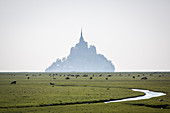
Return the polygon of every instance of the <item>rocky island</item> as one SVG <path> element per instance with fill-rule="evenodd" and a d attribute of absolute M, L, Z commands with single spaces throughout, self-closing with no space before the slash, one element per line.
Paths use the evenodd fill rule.
<path fill-rule="evenodd" d="M 97 54 L 96 47 L 91 45 L 88 48 L 88 43 L 84 41 L 84 39 L 82 33 L 82 29 L 81 31 L 81 36 L 79 40 L 79 43 L 76 44 L 75 47 L 72 47 L 70 53 L 67 58 L 57 59 L 57 61 L 52 63 L 45 71 L 46 72 L 114 72 L 115 68 L 111 61 L 106 59 L 103 54 Z"/>

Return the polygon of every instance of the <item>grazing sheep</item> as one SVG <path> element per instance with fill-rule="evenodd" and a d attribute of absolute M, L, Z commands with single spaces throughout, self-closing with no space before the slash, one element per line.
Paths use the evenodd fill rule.
<path fill-rule="evenodd" d="M 55 85 L 55 83 L 51 83 L 50 81 L 50 85 Z"/>
<path fill-rule="evenodd" d="M 16 81 L 12 81 L 11 84 L 16 84 Z"/>
<path fill-rule="evenodd" d="M 27 79 L 30 79 L 30 77 L 27 77 Z"/>
<path fill-rule="evenodd" d="M 89 78 L 92 79 L 92 77 Z"/>
<path fill-rule="evenodd" d="M 148 78 L 146 77 L 142 77 L 141 80 L 146 80 Z"/>
<path fill-rule="evenodd" d="M 83 77 L 88 77 L 88 75 L 84 74 Z"/>
<path fill-rule="evenodd" d="M 69 75 L 71 74 L 67 75 L 67 76 L 71 76 Z"/>
<path fill-rule="evenodd" d="M 69 75 L 72 77 L 74 77 L 74 75 Z"/>
<path fill-rule="evenodd" d="M 71 78 L 67 77 L 66 76 L 66 80 Z"/>
<path fill-rule="evenodd" d="M 162 100 L 164 99 L 159 99 L 160 102 L 164 101 Z"/>
<path fill-rule="evenodd" d="M 111 77 L 113 75 L 108 75 L 108 77 Z"/>
<path fill-rule="evenodd" d="M 80 77 L 80 75 L 75 75 L 77 79 L 77 77 Z"/>

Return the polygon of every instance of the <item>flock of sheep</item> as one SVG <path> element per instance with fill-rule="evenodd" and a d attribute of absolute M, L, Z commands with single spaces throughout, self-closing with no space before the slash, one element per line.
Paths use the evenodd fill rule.
<path fill-rule="evenodd" d="M 57 79 L 54 77 L 57 76 L 62 77 L 60 76 L 66 77 L 65 80 L 69 80 L 71 76 L 72 77 L 76 77 L 77 78 L 81 76 L 78 74 L 75 75 L 71 74 L 66 75 L 64 74 L 65 75 L 55 74 L 49 74 L 50 77 L 53 77 L 53 79 Z M 148 78 L 144 75 L 146 74 L 139 75 L 133 76 L 135 75 L 128 74 L 128 76 L 132 76 L 133 80 L 134 79 L 138 77 L 142 76 L 141 79 L 142 80 L 147 80 Z M 100 77 L 105 76 L 103 74 L 95 75 L 94 74 L 88 79 L 94 79 L 92 78 L 96 76 Z M 104 79 L 108 80 L 109 78 L 110 77 L 114 75 L 108 74 L 106 78 Z M 90 75 L 86 74 L 83 74 L 82 77 L 87 77 Z M 37 74 L 32 74 L 32 76 L 41 76 L 41 74 L 35 75 Z M 16 84 L 16 81 L 13 81 L 9 84 Z M 24 75 L 27 76 L 27 79 L 30 79 L 29 74 Z M 55 85 L 55 84 L 50 82 L 50 85 Z M 123 76 L 123 74 L 119 74 L 118 76 Z M 165 75 L 159 75 L 159 77 L 163 76 Z M 153 74 L 150 74 L 150 76 L 153 76 Z M 14 74 L 13 76 L 15 76 Z"/>

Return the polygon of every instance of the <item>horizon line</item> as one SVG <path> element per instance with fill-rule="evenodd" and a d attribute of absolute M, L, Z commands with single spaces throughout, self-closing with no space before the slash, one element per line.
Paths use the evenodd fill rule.
<path fill-rule="evenodd" d="M 42 73 L 107 73 L 122 72 L 170 72 L 170 70 L 116 70 L 113 72 L 73 72 L 75 71 L 69 72 L 48 72 L 40 70 L 23 70 L 25 71 L 21 70 L 17 70 L 15 71 L 0 71 L 0 73 L 13 73 L 11 72 L 18 73 L 35 73 L 33 72 Z"/>

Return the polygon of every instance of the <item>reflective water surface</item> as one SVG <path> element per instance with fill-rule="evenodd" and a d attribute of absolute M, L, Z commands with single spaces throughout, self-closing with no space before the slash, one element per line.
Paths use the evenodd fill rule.
<path fill-rule="evenodd" d="M 160 92 L 155 92 L 147 90 L 139 89 L 132 89 L 132 91 L 136 91 L 143 92 L 146 94 L 143 96 L 129 98 L 118 100 L 108 101 L 103 103 L 119 102 L 128 101 L 140 100 L 154 98 L 152 97 L 157 97 L 162 96 L 167 94 Z"/>

